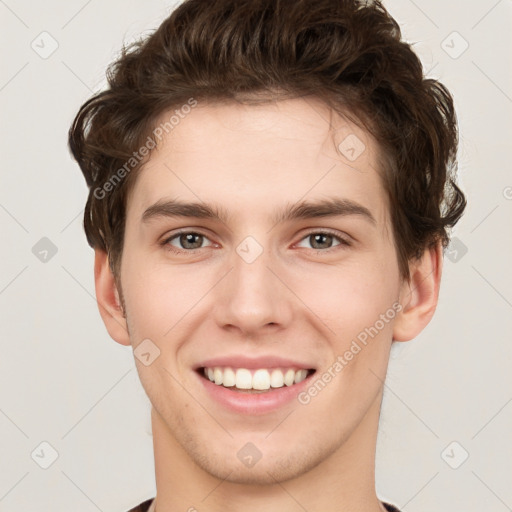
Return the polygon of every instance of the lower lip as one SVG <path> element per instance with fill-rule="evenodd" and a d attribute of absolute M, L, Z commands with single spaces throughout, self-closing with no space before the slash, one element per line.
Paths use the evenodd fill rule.
<path fill-rule="evenodd" d="M 221 385 L 217 385 L 206 378 L 195 372 L 210 397 L 227 409 L 240 414 L 257 415 L 265 414 L 274 411 L 296 399 L 299 393 L 305 389 L 310 384 L 310 380 L 314 373 L 310 374 L 306 379 L 299 383 L 291 386 L 284 386 L 280 388 L 272 388 L 268 391 L 263 393 L 249 393 L 241 391 L 235 391 L 231 388 L 227 388 Z"/>

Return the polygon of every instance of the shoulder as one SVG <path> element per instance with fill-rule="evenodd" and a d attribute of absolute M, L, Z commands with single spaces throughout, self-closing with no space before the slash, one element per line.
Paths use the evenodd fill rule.
<path fill-rule="evenodd" d="M 153 501 L 153 499 L 149 499 L 129 510 L 128 512 L 150 512 L 150 508 Z"/>
<path fill-rule="evenodd" d="M 382 503 L 388 512 L 401 512 L 398 508 L 393 505 L 390 504 L 385 502 L 382 502 Z"/>
<path fill-rule="evenodd" d="M 149 499 L 129 510 L 128 512 L 151 512 L 150 510 L 153 500 L 154 499 Z M 388 512 L 400 512 L 400 510 L 393 505 L 392 505 L 388 503 L 382 502 L 384 506 Z"/>

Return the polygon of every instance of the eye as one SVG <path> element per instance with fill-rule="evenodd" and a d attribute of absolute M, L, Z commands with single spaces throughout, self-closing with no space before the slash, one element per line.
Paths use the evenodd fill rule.
<path fill-rule="evenodd" d="M 173 235 L 162 242 L 163 245 L 175 252 L 191 252 L 197 249 L 213 245 L 205 235 L 196 232 L 188 231 L 183 231 Z M 210 242 L 208 245 L 204 246 L 203 243 L 206 241 Z"/>
<path fill-rule="evenodd" d="M 347 240 L 343 238 L 332 233 L 323 231 L 317 232 L 312 232 L 305 236 L 298 245 L 300 247 L 306 247 L 302 245 L 305 241 L 310 244 L 310 249 L 321 250 L 327 250 L 337 246 L 342 245 L 349 246 L 350 244 Z"/>

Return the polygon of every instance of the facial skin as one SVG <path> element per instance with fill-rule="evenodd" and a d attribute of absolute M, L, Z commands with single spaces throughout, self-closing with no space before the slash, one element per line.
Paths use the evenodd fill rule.
<path fill-rule="evenodd" d="M 430 321 L 437 301 L 442 259 L 441 249 L 426 250 L 422 259 L 411 263 L 411 281 L 403 281 L 399 272 L 387 202 L 378 169 L 378 147 L 370 135 L 330 110 L 318 100 L 302 98 L 258 105 L 200 104 L 162 141 L 140 173 L 128 200 L 125 238 L 118 291 L 104 252 L 96 250 L 96 288 L 101 314 L 112 337 L 121 344 L 136 346 L 147 338 L 160 349 L 160 356 L 148 367 L 135 359 L 140 379 L 153 405 L 152 416 L 156 467 L 158 512 L 185 510 L 194 505 L 198 510 L 337 511 L 382 511 L 375 493 L 374 462 L 379 413 L 391 342 L 413 339 Z M 306 362 L 318 378 L 342 356 L 361 332 L 375 324 L 395 304 L 402 309 L 352 358 L 308 404 L 294 400 L 265 414 L 239 414 L 225 408 L 207 394 L 194 367 L 208 358 L 232 355 L 251 357 L 274 355 Z M 355 203 L 372 214 L 355 213 L 279 221 L 276 214 L 297 203 L 336 200 Z M 175 217 L 157 214 L 143 219 L 144 212 L 157 203 L 174 200 L 211 205 L 226 214 L 224 219 Z M 364 143 L 365 150 L 352 162 L 337 147 L 351 134 Z M 250 235 L 264 251 L 250 264 L 242 258 L 236 248 Z M 252 468 L 242 463 L 236 453 L 249 442 L 263 454 Z M 179 229 L 200 235 L 189 240 L 175 236 Z"/>

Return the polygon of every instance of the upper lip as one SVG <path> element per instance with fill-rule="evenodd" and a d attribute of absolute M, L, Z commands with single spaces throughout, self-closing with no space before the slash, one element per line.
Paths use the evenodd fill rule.
<path fill-rule="evenodd" d="M 257 369 L 284 368 L 314 369 L 314 367 L 309 363 L 293 359 L 273 355 L 254 357 L 248 357 L 245 355 L 232 355 L 228 356 L 221 356 L 208 359 L 196 365 L 195 369 L 219 367 L 229 367 L 236 368 Z"/>

